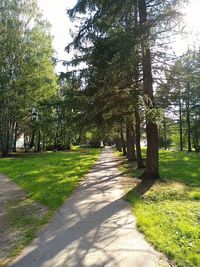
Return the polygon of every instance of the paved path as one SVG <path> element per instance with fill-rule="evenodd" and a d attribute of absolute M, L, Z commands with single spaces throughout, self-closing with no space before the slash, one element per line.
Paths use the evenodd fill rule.
<path fill-rule="evenodd" d="M 143 236 L 136 230 L 135 219 L 132 215 L 128 204 L 122 200 L 123 192 L 120 183 L 120 177 L 112 153 L 110 149 L 105 149 L 97 163 L 88 175 L 87 178 L 75 192 L 71 198 L 61 207 L 51 222 L 34 242 L 24 250 L 20 256 L 15 261 L 12 266 L 15 267 L 78 267 L 95 267 L 99 266 L 114 267 L 146 267 L 169 266 L 164 264 L 160 254 L 154 251 L 154 249 L 145 241 Z"/>

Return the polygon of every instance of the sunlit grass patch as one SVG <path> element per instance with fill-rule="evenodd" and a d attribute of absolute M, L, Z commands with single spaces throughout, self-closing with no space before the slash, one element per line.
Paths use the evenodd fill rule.
<path fill-rule="evenodd" d="M 45 205 L 51 209 L 55 209 L 64 202 L 64 201 L 75 188 L 77 184 L 80 180 L 88 171 L 95 162 L 99 153 L 99 149 L 89 149 L 87 153 L 81 153 L 82 149 L 77 150 L 70 152 L 42 153 L 40 154 L 23 155 L 7 159 L 0 159 L 0 173 L 6 174 L 27 192 L 28 197 Z"/>
<path fill-rule="evenodd" d="M 134 189 L 130 190 L 125 198 L 131 203 L 133 212 L 137 218 L 137 226 L 145 235 L 148 240 L 158 249 L 163 252 L 179 266 L 184 267 L 196 267 L 200 266 L 200 204 L 200 191 L 199 187 L 200 181 L 200 154 L 190 154 L 183 152 L 160 151 L 160 170 L 162 181 L 159 181 L 150 186 L 147 192 L 141 193 L 140 185 L 136 185 Z M 138 171 L 135 163 L 126 163 L 125 158 L 121 158 L 123 163 L 120 167 L 121 172 L 130 177 L 136 177 L 142 174 L 142 171 Z M 119 156 L 119 153 L 114 153 Z"/>
<path fill-rule="evenodd" d="M 86 152 L 82 153 L 82 149 L 75 148 L 72 152 L 62 152 L 34 154 L 19 154 L 10 158 L 0 158 L 0 173 L 4 173 L 17 183 L 20 187 L 24 189 L 26 193 L 24 197 L 19 196 L 9 200 L 4 210 L 4 213 L 0 215 L 0 239 L 5 241 L 0 243 L 0 266 L 5 266 L 20 252 L 22 248 L 30 242 L 35 236 L 41 226 L 48 222 L 58 207 L 67 199 L 84 176 L 95 162 L 98 157 L 100 150 L 98 149 L 90 149 Z"/>
<path fill-rule="evenodd" d="M 137 217 L 137 224 L 140 230 L 144 232 L 147 239 L 153 243 L 155 247 L 167 254 L 170 258 L 174 259 L 179 266 L 192 266 L 194 267 L 199 266 L 200 260 L 199 254 L 200 242 L 199 219 L 200 221 L 200 206 L 198 202 L 190 198 L 190 188 L 181 184 L 170 182 L 172 183 L 163 184 L 157 183 L 147 192 L 141 197 L 137 199 L 129 199 L 133 206 L 133 211 Z"/>

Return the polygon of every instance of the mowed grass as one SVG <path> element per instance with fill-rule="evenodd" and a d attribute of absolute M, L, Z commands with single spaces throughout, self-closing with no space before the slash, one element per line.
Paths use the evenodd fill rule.
<path fill-rule="evenodd" d="M 0 243 L 0 266 L 6 266 L 36 235 L 41 226 L 48 222 L 56 210 L 71 194 L 83 177 L 88 172 L 99 156 L 100 149 L 76 149 L 69 152 L 58 152 L 34 154 L 18 154 L 9 158 L 0 158 L 0 173 L 6 174 L 8 176 L 20 186 L 26 193 L 26 197 L 14 196 L 7 203 L 4 214 L 0 216 L 1 224 L 0 239 L 5 239 L 6 244 Z"/>
<path fill-rule="evenodd" d="M 15 157 L 0 159 L 0 173 L 6 174 L 8 176 L 18 184 L 21 188 L 25 189 L 26 193 L 29 198 L 42 204 L 51 209 L 55 209 L 59 207 L 75 188 L 80 180 L 87 173 L 98 157 L 100 150 L 98 149 L 91 149 L 87 150 L 81 149 L 77 149 L 69 152 L 55 152 L 36 154 L 22 154 Z"/>
<path fill-rule="evenodd" d="M 184 267 L 196 267 L 200 266 L 200 192 L 199 186 L 200 184 L 200 155 L 193 153 L 190 154 L 183 152 L 160 151 L 160 171 L 162 180 L 155 183 L 144 191 L 141 191 L 140 185 L 136 185 L 125 197 L 132 205 L 134 214 L 136 215 L 138 228 L 143 232 L 148 240 L 159 250 L 163 252 L 179 266 Z M 142 173 L 142 171 L 138 171 L 135 164 L 128 164 L 124 158 L 121 165 L 121 171 L 127 176 L 136 177 Z"/>

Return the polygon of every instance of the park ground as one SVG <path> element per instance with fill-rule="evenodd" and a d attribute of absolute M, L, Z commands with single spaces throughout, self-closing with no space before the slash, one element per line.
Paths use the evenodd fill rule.
<path fill-rule="evenodd" d="M 69 152 L 57 152 L 25 154 L 17 154 L 7 158 L 0 158 L 0 173 L 5 174 L 1 177 L 1 197 L 2 201 L 0 201 L 1 207 L 0 219 L 1 223 L 0 228 L 0 266 L 5 266 L 9 262 L 35 237 L 38 231 L 44 224 L 48 222 L 55 212 L 58 207 L 68 198 L 95 162 L 100 153 L 99 149 L 76 149 Z M 9 195 L 4 202 L 3 193 Z M 5 175 L 11 179 L 14 183 L 7 181 Z M 16 184 L 23 190 L 19 191 Z"/>
<path fill-rule="evenodd" d="M 200 267 L 200 226 L 199 228 L 200 218 L 200 154 L 194 153 L 168 151 L 160 150 L 160 172 L 162 180 L 149 185 L 139 186 L 137 180 L 134 185 L 133 177 L 138 177 L 142 174 L 143 170 L 138 170 L 135 163 L 128 163 L 125 157 L 122 157 L 120 152 L 115 152 L 115 155 L 121 159 L 120 169 L 124 177 L 126 177 L 125 188 L 127 193 L 126 198 L 132 205 L 132 210 L 137 219 L 137 225 L 140 231 L 144 233 L 147 240 L 151 242 L 155 248 L 163 252 L 180 267 Z"/>
<path fill-rule="evenodd" d="M 147 188 L 148 189 L 144 194 L 139 185 L 139 180 L 134 179 L 141 174 L 136 168 L 135 163 L 128 163 L 119 153 L 115 153 L 120 159 L 120 169 L 124 177 L 124 186 L 126 193 L 126 199 L 131 203 L 133 212 L 137 219 L 137 226 L 144 234 L 147 239 L 153 244 L 155 248 L 163 252 L 179 266 L 190 267 L 195 267 L 200 266 L 199 249 L 199 233 L 200 205 L 199 201 L 200 197 L 199 187 L 200 181 L 200 158 L 198 154 L 181 152 L 161 151 L 160 156 L 161 175 L 163 180 L 155 183 Z M 51 218 L 55 211 L 67 198 L 73 191 L 97 159 L 100 151 L 97 149 L 87 150 L 83 149 L 70 152 L 44 153 L 38 154 L 16 155 L 10 158 L 0 159 L 0 172 L 8 176 L 23 189 L 24 194 L 19 194 L 16 199 L 8 201 L 6 205 L 6 212 L 7 226 L 12 234 L 11 240 L 13 245 L 4 252 L 2 266 L 17 254 L 26 245 L 35 237 L 38 230 L 44 224 Z"/>

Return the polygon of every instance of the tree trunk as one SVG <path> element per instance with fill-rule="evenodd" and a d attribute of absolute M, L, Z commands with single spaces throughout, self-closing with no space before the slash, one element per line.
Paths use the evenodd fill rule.
<path fill-rule="evenodd" d="M 17 142 L 18 130 L 18 123 L 15 123 L 14 131 L 13 142 L 13 147 L 12 151 L 15 152 L 17 152 L 16 146 Z"/>
<path fill-rule="evenodd" d="M 24 134 L 24 146 L 25 152 L 28 152 L 28 138 L 27 134 Z"/>
<path fill-rule="evenodd" d="M 187 121 L 188 135 L 187 133 L 188 141 L 188 152 L 192 152 L 191 139 L 191 126 L 190 111 L 190 84 L 188 81 L 187 86 L 187 99 L 186 103 L 187 117 Z"/>
<path fill-rule="evenodd" d="M 136 131 L 136 146 L 137 160 L 137 164 L 139 169 L 141 169 L 145 167 L 143 161 L 141 150 L 141 146 L 140 141 L 141 141 L 141 137 L 140 124 L 141 126 L 139 111 L 138 112 L 138 108 L 139 107 L 135 106 L 135 117 L 136 123 L 135 127 Z"/>
<path fill-rule="evenodd" d="M 122 141 L 120 137 L 119 142 L 119 149 L 118 147 L 119 152 L 122 152 Z"/>
<path fill-rule="evenodd" d="M 144 165 L 142 157 L 141 148 L 141 143 L 140 145 L 141 137 L 141 129 L 140 131 L 141 124 L 139 112 L 139 101 L 138 96 L 139 92 L 136 92 L 137 96 L 135 98 L 135 94 L 133 94 L 134 112 L 135 116 L 135 136 L 136 150 L 136 154 L 138 170 L 144 168 Z M 134 65 L 134 77 L 136 85 L 136 89 L 139 90 L 139 72 L 140 74 L 139 66 L 140 60 L 139 51 L 136 51 L 136 59 Z M 135 20 L 134 21 L 134 25 L 137 29 L 138 25 L 138 1 L 136 0 L 135 10 L 134 15 Z"/>
<path fill-rule="evenodd" d="M 119 152 L 122 152 L 122 143 L 120 137 L 118 136 L 116 140 L 116 147 Z"/>
<path fill-rule="evenodd" d="M 10 138 L 9 125 L 6 131 L 5 129 L 5 132 L 3 134 L 4 137 L 2 143 L 2 156 L 8 156 L 9 154 L 9 146 Z"/>
<path fill-rule="evenodd" d="M 41 140 L 41 136 L 40 129 L 38 133 L 37 146 L 37 152 L 40 152 L 41 150 L 41 144 L 40 146 Z"/>
<path fill-rule="evenodd" d="M 56 126 L 55 138 L 54 141 L 54 150 L 58 150 L 58 131 Z"/>
<path fill-rule="evenodd" d="M 10 148 L 10 124 L 9 117 L 8 113 L 9 114 L 7 109 L 6 109 L 3 114 L 1 124 L 2 122 L 1 129 L 2 133 L 0 134 L 2 135 L 1 138 L 1 150 L 2 150 L 1 152 L 2 156 L 8 156 Z"/>
<path fill-rule="evenodd" d="M 34 145 L 35 141 L 35 128 L 32 132 L 31 136 L 30 145 L 30 149 L 32 149 Z"/>
<path fill-rule="evenodd" d="M 127 155 L 126 146 L 123 134 L 123 128 L 121 123 L 121 127 L 120 132 L 122 144 L 123 156 L 126 156 Z"/>
<path fill-rule="evenodd" d="M 45 151 L 45 134 L 43 132 L 42 141 L 42 150 Z"/>
<path fill-rule="evenodd" d="M 180 144 L 180 151 L 183 151 L 183 132 L 182 117 L 182 107 L 181 92 L 179 87 L 179 128 Z"/>
<path fill-rule="evenodd" d="M 167 132 L 166 119 L 165 114 L 164 116 L 163 122 L 164 134 L 164 149 L 167 150 Z"/>
<path fill-rule="evenodd" d="M 146 123 L 147 145 L 147 153 L 146 166 L 144 175 L 144 179 L 159 179 L 159 164 L 158 141 L 158 132 L 157 125 L 149 115 L 146 119 Z M 147 109 L 151 110 L 154 106 L 153 85 L 151 58 L 150 47 L 148 38 L 149 33 L 147 31 L 147 37 L 142 42 L 142 57 L 143 79 L 143 83 L 144 91 L 146 102 Z M 146 0 L 139 0 L 138 5 L 140 21 L 141 26 L 145 26 L 147 23 L 147 15 Z"/>
<path fill-rule="evenodd" d="M 136 161 L 135 144 L 135 139 L 134 130 L 131 123 L 129 121 L 126 125 L 126 129 L 127 145 L 127 157 L 128 161 Z"/>

